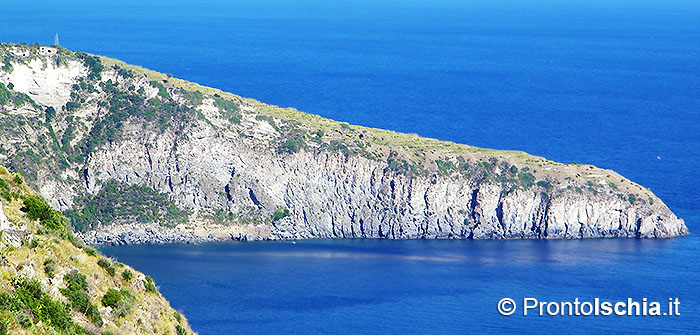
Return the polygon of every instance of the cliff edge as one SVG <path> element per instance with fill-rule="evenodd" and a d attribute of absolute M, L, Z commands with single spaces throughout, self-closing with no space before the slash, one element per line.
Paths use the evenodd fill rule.
<path fill-rule="evenodd" d="M 232 239 L 243 240 L 321 238 L 381 238 L 562 239 L 608 237 L 662 238 L 688 234 L 687 227 L 649 190 L 611 171 L 588 165 L 558 163 L 522 152 L 493 150 L 338 122 L 288 108 L 276 107 L 110 59 L 60 48 L 4 44 L 0 45 L 0 160 L 35 180 L 38 190 L 50 203 L 65 212 L 86 242 L 96 244 L 191 242 Z"/>

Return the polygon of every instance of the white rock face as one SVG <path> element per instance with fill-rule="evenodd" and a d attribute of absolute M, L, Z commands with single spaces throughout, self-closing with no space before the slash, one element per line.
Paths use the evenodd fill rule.
<path fill-rule="evenodd" d="M 3 210 L 3 206 L 1 201 L 0 203 L 0 231 L 4 231 L 10 229 L 10 224 Z"/>
<path fill-rule="evenodd" d="M 20 247 L 22 245 L 22 241 L 27 234 L 25 228 L 27 227 L 17 227 L 12 224 L 7 218 L 4 212 L 2 203 L 0 200 L 0 232 L 2 237 L 0 240 L 0 246 L 3 242 L 6 244 L 16 248 Z"/>
<path fill-rule="evenodd" d="M 13 83 L 15 91 L 27 93 L 35 102 L 44 105 L 51 106 L 58 110 L 70 100 L 71 87 L 75 82 L 77 78 L 86 74 L 86 72 L 79 62 L 72 61 L 65 65 L 59 66 L 52 62 L 39 58 L 31 60 L 28 64 L 15 63 L 11 73 L 7 73 L 0 71 L 0 81 L 4 83 Z"/>

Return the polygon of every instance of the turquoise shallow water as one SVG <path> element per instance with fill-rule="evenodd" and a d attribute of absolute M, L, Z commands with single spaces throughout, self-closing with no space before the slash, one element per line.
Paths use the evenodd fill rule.
<path fill-rule="evenodd" d="M 63 46 L 116 58 L 238 94 L 348 122 L 406 132 L 485 147 L 522 150 L 558 161 L 588 163 L 615 170 L 652 190 L 682 218 L 695 235 L 700 227 L 700 162 L 700 4 L 696 1 L 511 1 L 498 4 L 488 1 L 275 1 L 58 1 L 0 2 L 0 41 L 51 43 L 58 32 Z M 290 243 L 264 243 L 104 248 L 105 252 L 153 276 L 175 308 L 183 310 L 201 334 L 258 333 L 461 333 L 468 329 L 486 333 L 521 332 L 590 332 L 689 333 L 699 323 L 700 240 L 693 235 L 668 241 L 313 241 Z M 529 296 L 545 299 L 655 297 L 681 297 L 681 318 L 542 318 L 502 317 L 495 312 L 495 303 L 504 296 Z"/>

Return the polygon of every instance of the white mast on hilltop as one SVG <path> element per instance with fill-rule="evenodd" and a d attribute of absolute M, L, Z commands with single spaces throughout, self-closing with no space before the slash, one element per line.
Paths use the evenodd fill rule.
<path fill-rule="evenodd" d="M 54 39 L 54 45 L 57 46 L 59 45 L 59 37 L 58 33 L 56 33 Z"/>

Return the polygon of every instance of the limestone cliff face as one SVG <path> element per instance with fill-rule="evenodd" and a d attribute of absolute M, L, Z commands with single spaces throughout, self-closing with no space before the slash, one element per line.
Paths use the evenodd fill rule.
<path fill-rule="evenodd" d="M 251 150 L 245 142 L 228 139 L 208 130 L 192 133 L 193 140 L 172 150 L 174 140 L 153 135 L 140 139 L 153 145 L 147 148 L 145 143 L 128 142 L 91 157 L 88 163 L 87 186 L 89 191 L 96 187 L 97 181 L 111 179 L 147 185 L 171 194 L 174 200 L 185 207 L 203 209 L 223 209 L 232 213 L 239 213 L 254 208 L 271 212 L 280 207 L 290 208 L 292 224 L 279 223 L 270 225 L 272 238 L 358 238 L 577 238 L 600 237 L 666 237 L 684 234 L 685 226 L 657 199 L 655 204 L 633 204 L 616 196 L 565 192 L 556 197 L 545 196 L 540 188 L 520 189 L 509 192 L 500 185 L 441 176 L 420 177 L 403 175 L 387 169 L 387 163 L 358 156 L 347 157 L 338 153 L 304 151 L 288 156 L 277 155 L 264 151 Z"/>
<path fill-rule="evenodd" d="M 8 220 L 7 219 L 6 215 L 5 215 L 2 207 L 2 203 L 0 203 L 0 231 L 3 231 L 10 228 L 10 225 Z"/>
<path fill-rule="evenodd" d="M 687 227 L 650 191 L 612 172 L 590 166 L 560 164 L 520 152 L 495 151 L 339 123 L 292 110 L 274 107 L 102 58 L 104 66 L 94 92 L 77 94 L 64 81 L 79 83 L 88 71 L 78 60 L 68 60 L 63 67 L 40 66 L 40 62 L 14 62 L 14 69 L 28 67 L 17 74 L 0 72 L 0 83 L 22 80 L 44 83 L 29 87 L 14 85 L 41 105 L 53 105 L 59 112 L 49 123 L 58 138 L 70 127 L 76 132 L 67 146 L 87 148 L 99 122 L 119 109 L 109 107 L 120 104 L 98 83 L 111 82 L 118 88 L 142 97 L 150 104 L 165 104 L 165 96 L 189 110 L 168 121 L 171 126 L 160 126 L 138 114 L 120 121 L 118 135 L 86 151 L 83 158 L 49 168 L 38 163 L 35 168 L 41 193 L 62 209 L 72 209 L 75 197 L 98 193 L 105 181 L 113 180 L 132 185 L 143 185 L 166 194 L 176 205 L 191 212 L 188 222 L 171 228 L 131 222 L 119 226 L 101 227 L 82 235 L 90 243 L 198 242 L 213 239 L 376 238 L 568 238 L 615 237 L 661 238 L 688 234 Z M 2 158 L 15 163 L 32 145 L 28 140 L 49 133 L 47 127 L 36 126 L 12 133 L 4 132 Z M 3 118 L 44 119 L 43 108 L 11 106 L 8 102 Z M 82 100 L 79 108 L 71 111 L 57 107 L 63 97 Z M 191 92 L 200 92 L 196 99 L 190 99 Z M 36 77 L 62 80 L 31 80 Z M 127 68 L 131 75 L 120 75 Z"/>

